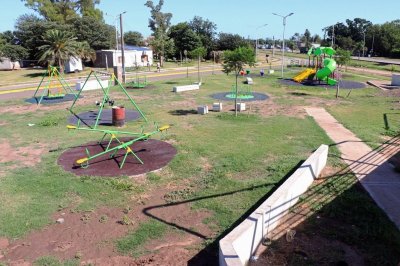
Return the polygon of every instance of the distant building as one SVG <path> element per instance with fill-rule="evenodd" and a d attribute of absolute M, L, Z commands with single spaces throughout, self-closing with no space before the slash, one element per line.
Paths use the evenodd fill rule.
<path fill-rule="evenodd" d="M 125 62 L 125 67 L 147 66 L 148 62 L 151 66 L 153 63 L 153 51 L 146 47 L 142 47 L 132 46 L 126 45 L 124 50 Z M 102 50 L 96 52 L 96 59 L 94 63 L 94 67 L 104 68 L 108 67 L 121 66 L 122 64 L 122 50 Z"/>
<path fill-rule="evenodd" d="M 312 48 L 317 48 L 321 46 L 321 44 L 315 43 L 311 43 L 311 47 L 307 47 L 305 43 L 299 42 L 297 45 L 300 51 L 300 53 L 307 53 L 309 49 L 309 48 L 314 47 Z"/>
<path fill-rule="evenodd" d="M 83 61 L 79 58 L 70 57 L 70 59 L 65 61 L 64 66 L 64 72 L 67 73 L 75 72 L 79 72 L 83 70 L 82 62 Z"/>
<path fill-rule="evenodd" d="M 19 62 L 17 61 L 13 62 L 8 58 L 3 57 L 1 58 L 0 59 L 0 70 L 7 70 L 20 69 L 21 67 Z"/>

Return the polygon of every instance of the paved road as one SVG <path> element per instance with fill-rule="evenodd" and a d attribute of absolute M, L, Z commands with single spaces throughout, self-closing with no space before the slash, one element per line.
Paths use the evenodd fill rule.
<path fill-rule="evenodd" d="M 142 75 L 146 75 L 147 81 L 153 81 L 166 80 L 186 77 L 187 75 L 193 79 L 193 80 L 197 80 L 197 76 L 198 72 L 196 67 L 179 67 L 181 68 L 167 69 L 163 70 L 160 72 L 138 72 L 137 74 Z M 0 86 L 0 100 L 5 100 L 25 98 L 29 98 L 33 96 L 34 92 L 37 88 L 38 83 L 21 83 L 23 84 L 12 85 L 8 85 Z M 215 74 L 221 74 L 222 69 L 220 65 L 213 66 L 204 66 L 200 68 L 200 75 L 203 76 Z M 80 81 L 82 82 L 85 81 L 86 77 L 80 77 L 82 78 L 65 79 L 71 87 L 75 87 L 75 84 Z M 135 78 L 136 73 L 127 73 L 127 81 Z M 272 64 L 272 67 L 276 67 L 279 66 L 279 62 L 277 61 Z M 269 67 L 269 65 L 259 65 L 258 68 L 264 68 Z"/>
<path fill-rule="evenodd" d="M 394 171 L 393 167 L 386 161 L 400 151 L 400 138 L 394 138 L 377 149 L 373 150 L 353 133 L 342 125 L 331 115 L 324 108 L 306 108 L 307 113 L 315 119 L 315 120 L 333 141 L 341 153 L 341 158 L 346 162 L 361 184 L 366 190 L 377 204 L 388 216 L 396 225 L 400 230 L 400 174 Z"/>
<path fill-rule="evenodd" d="M 37 88 L 38 83 L 26 83 L 22 84 L 3 86 L 0 87 L 0 100 L 6 100 L 24 98 L 29 98 L 33 96 L 34 92 Z M 187 73 L 191 78 L 197 78 L 197 70 L 192 67 L 187 70 L 186 68 L 182 68 L 169 70 L 165 70 L 161 72 L 139 72 L 138 75 L 146 75 L 147 79 L 150 81 L 165 80 L 186 77 Z M 214 72 L 216 74 L 221 73 L 221 69 L 216 67 L 214 69 L 211 67 L 206 67 L 200 70 L 201 76 L 210 75 Z M 68 84 L 73 88 L 77 82 L 83 82 L 86 78 L 77 78 L 73 79 L 67 79 Z M 136 74 L 137 73 L 127 74 L 127 80 L 133 79 Z"/>
<path fill-rule="evenodd" d="M 354 60 L 367 61 L 372 62 L 376 62 L 386 64 L 391 64 L 400 65 L 400 60 L 398 59 L 388 59 L 384 58 L 366 57 L 359 57 L 353 56 L 352 59 Z"/>

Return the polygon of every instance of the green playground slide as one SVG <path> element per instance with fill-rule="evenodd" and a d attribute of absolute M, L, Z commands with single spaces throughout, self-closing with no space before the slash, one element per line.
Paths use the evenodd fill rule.
<path fill-rule="evenodd" d="M 325 80 L 323 79 L 327 78 L 327 83 L 330 85 L 336 85 L 337 83 L 337 81 L 335 79 L 329 78 L 329 75 L 334 72 L 334 71 L 336 68 L 336 62 L 334 59 L 330 58 L 326 58 L 323 62 L 324 66 L 324 68 L 323 68 L 318 71 L 317 70 L 316 77 L 320 80 Z"/>

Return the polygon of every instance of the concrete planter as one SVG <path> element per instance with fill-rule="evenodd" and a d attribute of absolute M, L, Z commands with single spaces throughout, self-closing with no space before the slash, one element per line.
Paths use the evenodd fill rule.
<path fill-rule="evenodd" d="M 204 115 L 208 113 L 209 112 L 208 107 L 209 106 L 205 105 L 203 106 L 198 106 L 197 110 L 198 112 L 198 114 L 200 114 Z"/>

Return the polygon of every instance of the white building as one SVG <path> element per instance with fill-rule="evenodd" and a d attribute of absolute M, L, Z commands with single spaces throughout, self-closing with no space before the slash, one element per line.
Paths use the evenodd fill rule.
<path fill-rule="evenodd" d="M 0 70 L 6 70 L 21 69 L 19 61 L 13 62 L 8 58 L 6 58 L 2 57 L 0 61 Z"/>
<path fill-rule="evenodd" d="M 147 63 L 153 64 L 153 51 L 145 47 L 136 47 L 127 45 L 124 50 L 125 62 L 125 67 L 147 66 Z M 122 50 L 102 50 L 96 52 L 96 59 L 94 63 L 94 67 L 104 68 L 118 66 L 122 66 Z"/>
<path fill-rule="evenodd" d="M 70 57 L 70 59 L 65 61 L 64 66 L 64 71 L 65 73 L 78 72 L 83 70 L 82 62 L 83 61 L 79 58 Z"/>

